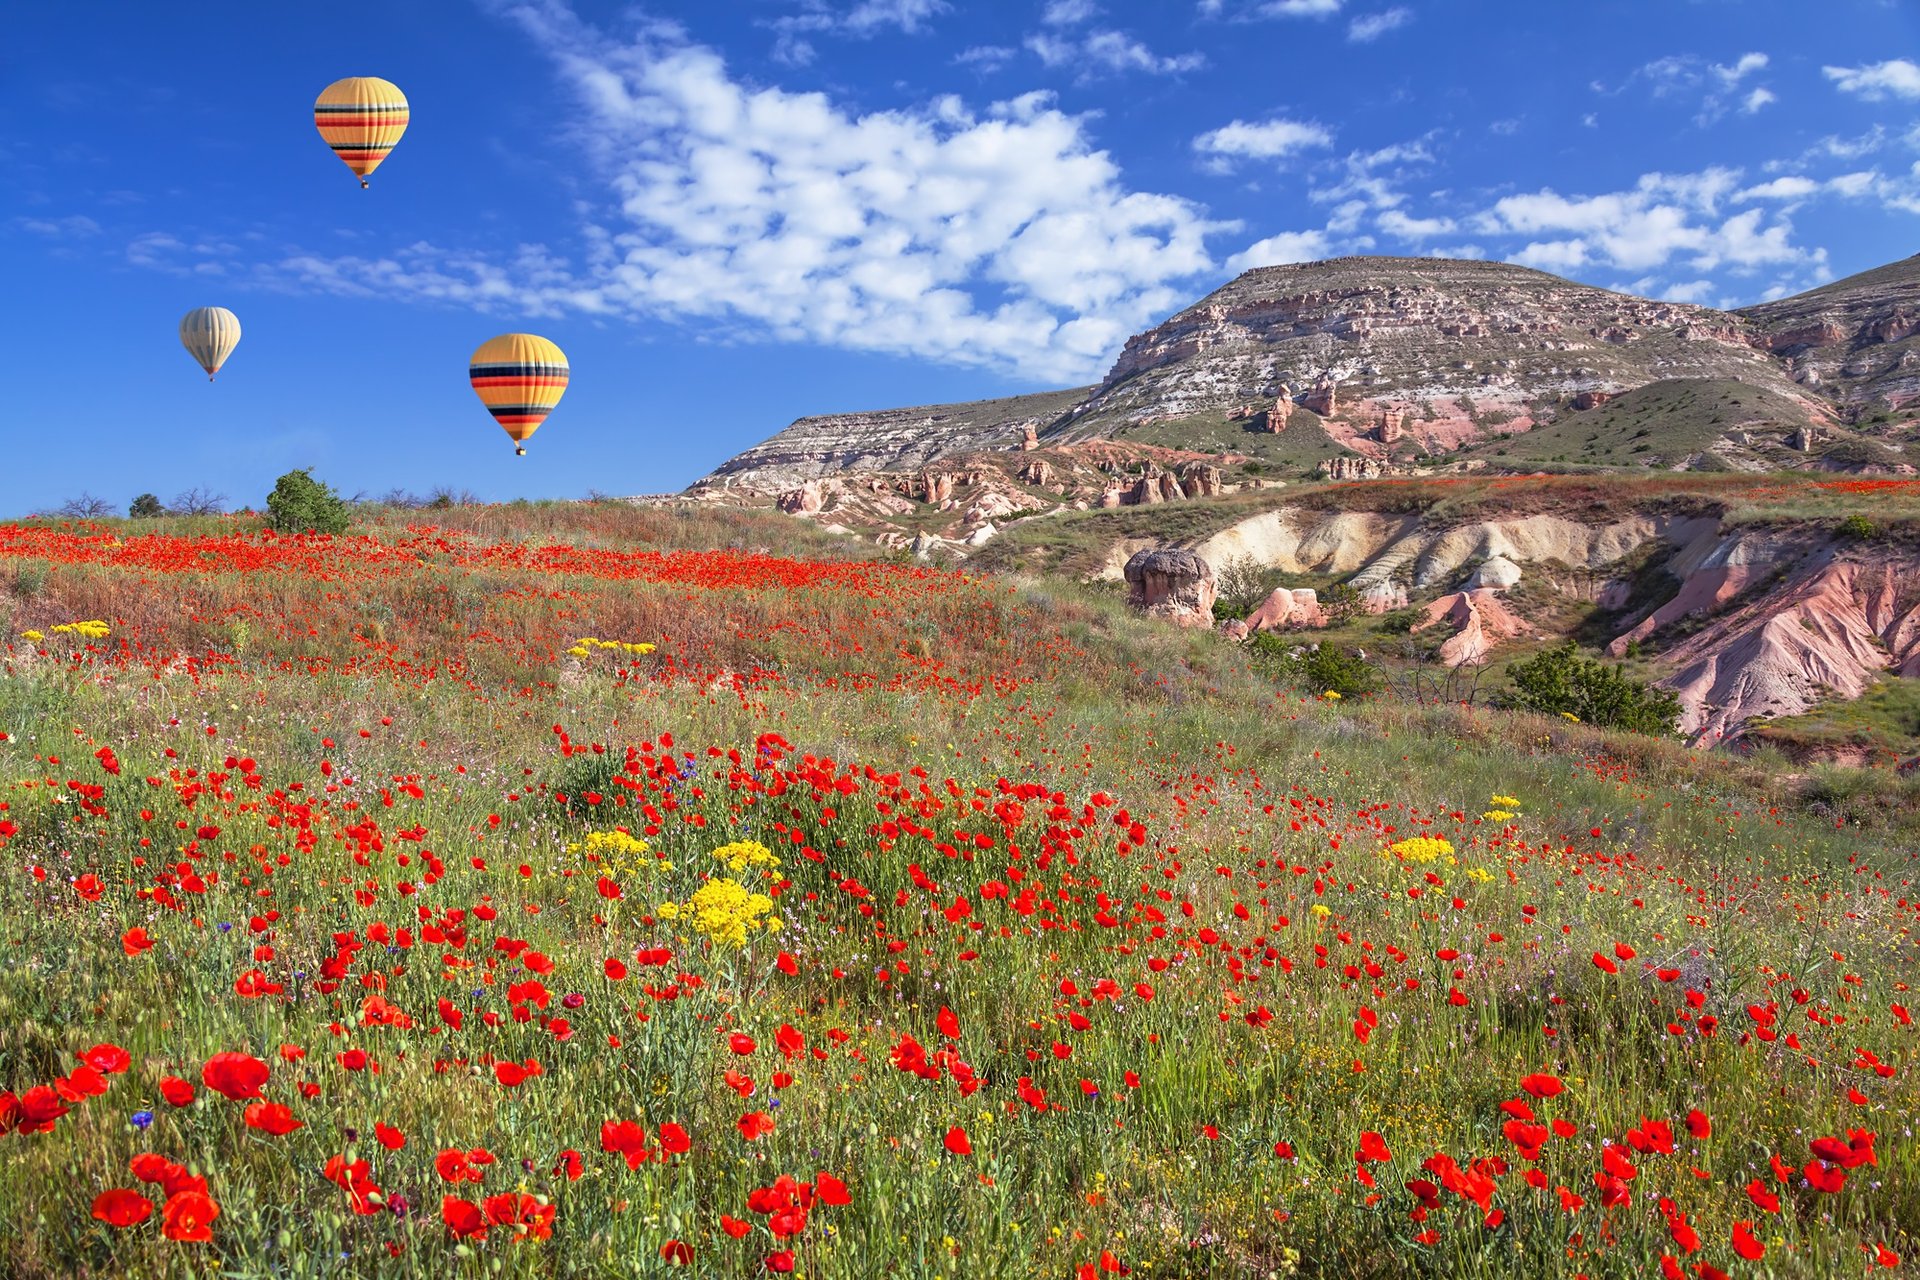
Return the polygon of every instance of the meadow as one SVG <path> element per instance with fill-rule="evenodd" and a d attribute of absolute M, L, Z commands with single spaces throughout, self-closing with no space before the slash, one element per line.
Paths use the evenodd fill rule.
<path fill-rule="evenodd" d="M 1732 757 L 1479 707 L 1332 700 L 1266 683 L 1231 644 L 1142 622 L 1097 587 L 880 560 L 774 517 L 588 503 L 370 516 L 352 537 L 275 537 L 247 518 L 0 526 L 0 1269 L 5 1276 L 671 1276 L 937 1277 L 1842 1276 L 1898 1269 L 1920 1222 L 1913 1057 L 1920 834 L 1896 807 L 1807 801 L 1815 783 Z"/>

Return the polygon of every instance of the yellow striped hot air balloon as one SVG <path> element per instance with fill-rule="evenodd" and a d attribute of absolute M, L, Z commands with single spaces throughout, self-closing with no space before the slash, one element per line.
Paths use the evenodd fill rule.
<path fill-rule="evenodd" d="M 406 131 L 410 113 L 406 98 L 395 85 L 378 77 L 351 77 L 334 82 L 323 91 L 315 103 L 315 126 L 333 151 L 361 180 L 362 189 L 369 187 L 367 178 L 385 159 Z"/>
<path fill-rule="evenodd" d="M 240 323 L 234 313 L 222 307 L 200 307 L 189 311 L 180 323 L 180 337 L 184 346 L 207 373 L 210 382 L 236 347 L 241 337 Z"/>
<path fill-rule="evenodd" d="M 517 455 L 525 456 L 524 441 L 533 434 L 561 399 L 569 381 L 569 364 L 559 347 L 543 337 L 521 333 L 500 335 L 481 345 L 472 356 L 469 369 L 472 386 L 498 424 L 515 440 Z"/>

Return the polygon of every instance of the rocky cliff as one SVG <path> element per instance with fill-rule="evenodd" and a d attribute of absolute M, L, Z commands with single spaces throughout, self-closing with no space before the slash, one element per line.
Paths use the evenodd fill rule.
<path fill-rule="evenodd" d="M 1801 385 L 1833 399 L 1855 425 L 1898 438 L 1911 438 L 1911 423 L 1898 421 L 1893 415 L 1920 404 L 1920 255 L 1787 299 L 1747 309 L 1739 314 Z"/>

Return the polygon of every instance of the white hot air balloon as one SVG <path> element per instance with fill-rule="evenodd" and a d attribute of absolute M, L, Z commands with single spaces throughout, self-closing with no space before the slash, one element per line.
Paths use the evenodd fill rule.
<path fill-rule="evenodd" d="M 234 313 L 222 307 L 200 307 L 188 312 L 181 322 L 180 337 L 183 345 L 207 373 L 210 383 L 236 347 L 241 337 L 240 323 Z"/>

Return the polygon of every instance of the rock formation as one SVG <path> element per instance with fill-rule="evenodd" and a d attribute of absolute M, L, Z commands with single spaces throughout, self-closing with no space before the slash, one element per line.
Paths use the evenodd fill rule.
<path fill-rule="evenodd" d="M 1215 575 L 1208 562 L 1188 549 L 1162 548 L 1139 551 L 1126 562 L 1123 571 L 1130 605 L 1141 612 L 1189 627 L 1211 627 L 1214 621 L 1212 611 L 1217 592 Z"/>
<path fill-rule="evenodd" d="M 1501 640 L 1528 634 L 1529 628 L 1503 604 L 1491 588 L 1482 588 L 1443 596 L 1426 607 L 1424 620 L 1413 628 L 1416 633 L 1441 624 L 1451 627 L 1452 633 L 1439 649 L 1440 662 L 1449 667 L 1483 664 L 1494 647 Z"/>

